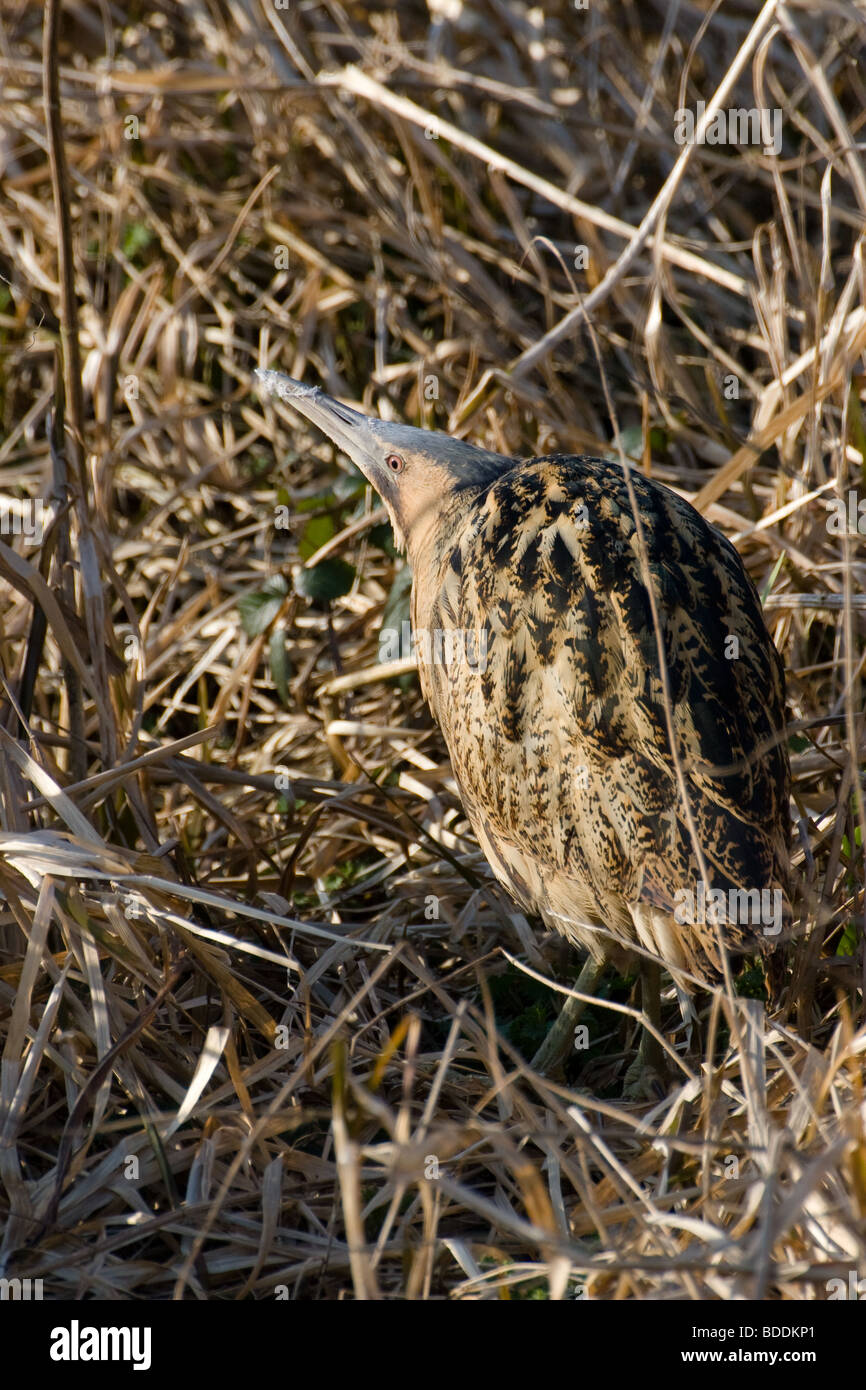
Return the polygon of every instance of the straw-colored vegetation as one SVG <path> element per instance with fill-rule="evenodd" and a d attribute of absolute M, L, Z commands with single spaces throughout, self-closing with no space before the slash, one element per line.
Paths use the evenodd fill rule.
<path fill-rule="evenodd" d="M 3 1274 L 43 1278 L 46 1297 L 375 1298 L 827 1298 L 828 1280 L 866 1272 L 866 1159 L 863 996 L 866 559 L 864 12 L 846 4 L 648 4 L 433 0 L 423 3 L 63 3 L 53 43 L 43 38 L 60 6 L 23 2 L 1 10 L 0 97 L 0 719 L 0 1215 Z M 687 1037 L 670 988 L 663 1020 L 679 1079 L 654 1105 L 623 1101 L 623 1077 L 641 1036 L 634 980 L 609 975 L 566 1075 L 549 1082 L 530 1072 L 532 1053 L 580 962 L 498 891 L 465 822 L 445 755 L 405 653 L 383 671 L 378 631 L 407 619 L 405 571 L 364 482 L 288 409 L 258 401 L 251 370 L 272 364 L 378 412 L 511 452 L 610 452 L 616 446 L 600 362 L 623 445 L 639 466 L 684 493 L 740 547 L 789 673 L 797 925 L 781 1010 L 766 1014 L 759 999 L 703 998 L 699 1029 Z M 780 111 L 778 151 L 755 144 L 677 144 L 677 110 L 718 107 Z M 51 126 L 42 89 L 61 95 Z"/>

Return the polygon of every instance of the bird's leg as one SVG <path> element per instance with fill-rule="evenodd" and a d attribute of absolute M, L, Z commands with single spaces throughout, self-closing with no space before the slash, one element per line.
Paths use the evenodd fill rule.
<path fill-rule="evenodd" d="M 627 1098 L 643 1098 L 651 1092 L 653 1082 L 663 1077 L 665 1070 L 664 1054 L 660 1042 L 648 1029 L 644 1027 L 637 1055 L 626 1072 L 623 1094 Z M 661 1032 L 661 973 L 659 964 L 642 956 L 640 966 L 642 1012 L 657 1032 Z"/>
<path fill-rule="evenodd" d="M 641 971 L 641 996 L 642 1010 L 657 1032 L 661 1032 L 661 969 L 657 962 L 643 959 Z M 644 1030 L 641 1045 L 646 1064 L 661 1072 L 664 1066 L 664 1056 L 662 1046 L 656 1037 L 648 1030 Z"/>
<path fill-rule="evenodd" d="M 588 1005 L 588 1001 L 569 994 L 561 1010 L 531 1062 L 532 1068 L 545 1076 L 557 1070 L 574 1047 L 575 1028 Z M 584 964 L 574 985 L 575 992 L 593 995 L 606 963 L 604 959 L 597 961 L 591 954 Z"/>
<path fill-rule="evenodd" d="M 700 1045 L 700 1034 L 698 1016 L 694 1005 L 690 996 L 681 985 L 675 981 L 675 987 L 679 1004 L 685 1036 L 686 1051 L 691 1051 L 693 1043 L 693 1036 L 696 1035 L 696 1042 Z"/>

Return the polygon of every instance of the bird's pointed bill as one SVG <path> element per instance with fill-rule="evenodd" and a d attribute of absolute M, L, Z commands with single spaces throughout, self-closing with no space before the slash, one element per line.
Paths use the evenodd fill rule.
<path fill-rule="evenodd" d="M 256 374 L 264 391 L 285 401 L 328 436 L 369 478 L 371 465 L 376 459 L 373 425 L 378 422 L 329 396 L 318 387 L 310 386 L 274 370 L 256 369 Z"/>
<path fill-rule="evenodd" d="M 444 433 L 368 416 L 330 397 L 318 387 L 311 387 L 275 371 L 259 369 L 256 374 L 263 390 L 284 400 L 328 436 L 340 450 L 347 454 L 384 500 L 399 548 L 409 547 L 410 558 L 420 558 L 420 548 L 431 539 L 444 509 L 457 494 L 484 488 L 515 464 L 513 459 L 478 447 Z"/>

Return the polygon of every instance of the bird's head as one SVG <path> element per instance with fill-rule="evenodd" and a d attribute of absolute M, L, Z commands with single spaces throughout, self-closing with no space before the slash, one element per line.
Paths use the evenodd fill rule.
<path fill-rule="evenodd" d="M 256 369 L 261 389 L 284 400 L 327 435 L 351 459 L 385 502 L 398 545 L 408 550 L 410 559 L 417 559 L 436 532 L 437 524 L 453 510 L 455 500 L 461 492 L 480 491 L 515 464 L 514 459 L 456 440 L 445 434 L 372 418 L 343 404 L 321 391 L 275 371 Z"/>

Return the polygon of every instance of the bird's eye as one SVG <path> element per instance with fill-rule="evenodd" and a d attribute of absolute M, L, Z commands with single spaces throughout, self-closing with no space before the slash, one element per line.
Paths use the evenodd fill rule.
<path fill-rule="evenodd" d="M 402 457 L 396 454 L 392 454 L 387 457 L 386 462 L 389 469 L 395 473 L 398 473 L 402 471 L 404 466 L 404 461 Z"/>

